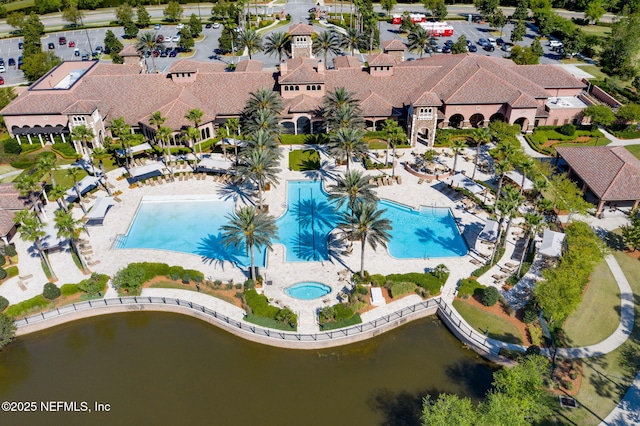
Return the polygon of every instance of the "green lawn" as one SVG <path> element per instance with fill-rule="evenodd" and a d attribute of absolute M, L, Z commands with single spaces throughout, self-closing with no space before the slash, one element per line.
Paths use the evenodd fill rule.
<path fill-rule="evenodd" d="M 580 66 L 581 69 L 588 73 L 592 75 L 597 79 L 600 80 L 604 80 L 609 77 L 608 75 L 601 70 L 601 68 L 595 65 L 586 65 L 584 66 Z"/>
<path fill-rule="evenodd" d="M 606 262 L 602 261 L 596 267 L 591 276 L 591 281 L 577 310 L 569 316 L 563 326 L 568 346 L 585 346 L 598 343 L 605 339 L 614 332 L 620 322 L 620 296 L 617 284 Z"/>
<path fill-rule="evenodd" d="M 627 150 L 633 154 L 636 158 L 640 159 L 640 144 L 636 145 L 629 145 L 625 146 Z"/>
<path fill-rule="evenodd" d="M 484 311 L 476 307 L 459 300 L 454 300 L 453 305 L 464 319 L 479 332 L 484 332 L 488 327 L 489 331 L 488 337 L 511 343 L 522 344 L 522 338 L 518 329 L 509 322 L 493 314 Z"/>
<path fill-rule="evenodd" d="M 611 29 L 610 27 L 594 25 L 588 25 L 586 26 L 581 26 L 580 29 L 587 34 L 600 36 L 601 37 L 605 37 L 611 33 Z"/>
<path fill-rule="evenodd" d="M 312 149 L 307 149 L 303 150 L 295 150 L 289 153 L 289 169 L 296 171 L 301 171 L 318 170 L 320 167 L 320 159 L 319 155 L 317 151 Z"/>
<path fill-rule="evenodd" d="M 15 2 L 7 3 L 4 5 L 7 11 L 10 12 L 35 6 L 34 5 L 34 0 L 20 0 Z"/>
<path fill-rule="evenodd" d="M 601 357 L 587 359 L 583 360 L 583 376 L 582 385 L 576 399 L 581 404 L 579 409 L 556 409 L 557 414 L 561 417 L 564 423 L 585 426 L 599 424 L 620 400 L 624 396 L 640 367 L 640 313 L 640 262 L 618 251 L 614 251 L 613 254 L 628 280 L 633 291 L 636 302 L 635 321 L 631 337 L 620 347 L 612 352 Z"/>
<path fill-rule="evenodd" d="M 55 170 L 53 174 L 56 184 L 62 186 L 67 189 L 72 187 L 74 182 L 72 178 L 67 174 L 67 168 L 62 170 Z M 81 169 L 82 173 L 79 174 L 78 181 L 87 176 L 87 172 Z"/>

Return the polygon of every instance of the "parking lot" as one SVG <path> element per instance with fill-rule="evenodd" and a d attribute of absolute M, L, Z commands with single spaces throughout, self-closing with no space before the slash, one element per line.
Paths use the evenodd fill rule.
<path fill-rule="evenodd" d="M 83 53 L 89 54 L 99 46 L 104 46 L 104 39 L 107 28 L 100 29 L 74 30 L 47 34 L 42 40 L 43 49 L 48 51 L 48 44 L 53 43 L 55 54 L 66 61 L 80 60 Z M 508 53 L 497 48 L 492 52 L 485 51 L 477 43 L 478 39 L 491 37 L 498 38 L 489 34 L 489 25 L 463 21 L 448 21 L 454 29 L 454 36 L 437 38 L 438 45 L 443 46 L 446 40 L 456 41 L 460 35 L 464 35 L 479 48 L 476 54 L 498 57 L 507 57 Z M 23 40 L 19 38 L 0 39 L 0 58 L 4 59 L 6 71 L 2 74 L 6 85 L 26 84 L 22 73 L 16 66 L 8 66 L 8 58 L 12 58 L 17 62 L 22 53 L 18 45 Z M 212 28 L 206 29 L 202 28 L 205 39 L 195 45 L 196 53 L 191 57 L 195 60 L 208 61 L 214 60 L 227 63 L 231 62 L 231 58 L 222 56 L 212 60 L 214 50 L 218 47 L 218 39 L 223 28 L 216 29 Z M 396 39 L 406 41 L 406 37 L 401 37 L 398 33 L 399 26 L 381 22 L 380 30 L 381 41 Z M 152 62 L 160 72 L 166 71 L 178 57 L 156 57 L 153 61 L 147 59 L 149 68 L 152 68 Z M 540 63 L 558 63 L 559 56 L 543 43 L 545 51 L 545 56 L 540 58 Z M 151 30 L 166 37 L 171 37 L 179 33 L 175 25 L 163 25 L 159 30 Z M 253 58 L 263 61 L 266 66 L 274 66 L 278 63 L 275 56 L 270 57 L 263 53 L 255 53 Z M 531 43 L 536 34 L 529 27 L 523 41 L 518 44 L 527 46 Z M 122 38 L 124 33 L 122 27 L 112 27 L 112 31 L 125 45 L 130 42 Z M 508 41 L 510 36 L 513 25 L 509 24 L 503 28 L 503 39 Z M 405 58 L 418 58 L 419 54 L 412 52 L 408 52 Z M 66 37 L 67 45 L 59 45 L 59 36 Z M 165 47 L 175 47 L 177 43 L 171 42 L 166 42 Z M 275 31 L 284 31 L 287 27 L 280 27 Z M 69 47 L 69 42 L 75 42 L 75 47 Z M 79 56 L 73 56 L 76 48 L 79 52 Z M 423 57 L 430 56 L 424 53 Z M 437 55 L 442 53 L 433 53 Z"/>

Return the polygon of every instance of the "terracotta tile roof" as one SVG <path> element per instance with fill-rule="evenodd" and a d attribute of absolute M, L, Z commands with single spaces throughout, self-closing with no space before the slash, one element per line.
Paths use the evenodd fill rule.
<path fill-rule="evenodd" d="M 379 66 L 392 65 L 396 65 L 398 62 L 395 57 L 385 53 L 380 53 L 372 55 L 367 55 L 367 61 L 370 66 Z"/>
<path fill-rule="evenodd" d="M 360 108 L 364 117 L 387 117 L 393 115 L 393 106 L 382 97 L 376 93 L 370 92 L 369 96 L 368 96 L 360 100 Z"/>
<path fill-rule="evenodd" d="M 78 100 L 64 110 L 63 109 L 62 114 L 92 114 L 96 109 L 101 101 L 95 100 Z"/>
<path fill-rule="evenodd" d="M 322 98 L 312 97 L 308 95 L 299 95 L 294 98 L 285 100 L 284 103 L 284 111 L 287 111 L 289 114 L 294 113 L 298 113 L 312 111 L 317 111 L 321 107 L 322 103 Z"/>
<path fill-rule="evenodd" d="M 640 200 L 640 161 L 627 151 L 625 147 L 557 147 L 556 151 L 565 159 L 570 166 L 590 188 L 599 199 L 606 201 Z"/>
<path fill-rule="evenodd" d="M 333 64 L 335 69 L 350 68 L 362 68 L 363 64 L 356 57 L 347 55 L 348 56 L 340 56 L 333 58 Z"/>
<path fill-rule="evenodd" d="M 314 29 L 312 25 L 304 24 L 294 24 L 289 27 L 289 34 L 293 36 L 298 35 L 311 35 L 314 31 Z"/>
<path fill-rule="evenodd" d="M 304 63 L 294 69 L 289 68 L 285 76 L 279 78 L 279 84 L 287 83 L 285 84 L 297 83 L 301 84 L 312 83 L 325 83 L 326 78 L 324 73 L 318 73 L 315 68 L 311 67 L 306 63 Z"/>
<path fill-rule="evenodd" d="M 0 209 L 0 236 L 5 236 L 9 234 L 15 225 L 14 216 L 16 212 Z"/>
<path fill-rule="evenodd" d="M 435 93 L 427 91 L 420 95 L 412 102 L 414 105 L 425 106 L 441 106 L 442 102 Z"/>
<path fill-rule="evenodd" d="M 135 44 L 130 44 L 126 46 L 119 52 L 119 55 L 123 57 L 132 56 L 140 56 L 140 52 L 139 54 L 137 50 Z"/>
<path fill-rule="evenodd" d="M 21 210 L 30 205 L 28 198 L 20 195 L 20 191 L 15 188 L 14 184 L 10 183 L 6 183 L 4 184 L 0 184 L 0 209 L 7 210 Z"/>
<path fill-rule="evenodd" d="M 262 71 L 263 65 L 263 61 L 253 60 L 246 60 L 238 62 L 235 72 L 257 72 Z"/>
<path fill-rule="evenodd" d="M 564 70 L 561 66 L 547 64 L 543 65 L 533 65 L 511 66 L 512 70 L 520 75 L 546 89 L 559 88 L 581 88 L 585 86 L 583 82 Z"/>
<path fill-rule="evenodd" d="M 207 62 L 197 61 L 189 59 L 184 59 L 173 63 L 168 72 L 170 73 L 181 72 L 189 72 L 187 71 L 196 72 L 200 72 L 204 73 L 211 72 L 225 72 L 226 66 L 225 64 L 216 62 Z"/>
<path fill-rule="evenodd" d="M 141 69 L 139 66 L 131 65 L 120 64 L 106 63 L 99 63 L 99 66 L 95 66 L 88 70 L 86 75 L 91 75 L 95 76 L 100 75 L 135 75 L 141 73 Z"/>
<path fill-rule="evenodd" d="M 382 46 L 385 51 L 402 51 L 406 50 L 407 47 L 405 43 L 400 40 L 396 39 L 392 39 L 394 40 L 389 40 L 382 42 Z"/>

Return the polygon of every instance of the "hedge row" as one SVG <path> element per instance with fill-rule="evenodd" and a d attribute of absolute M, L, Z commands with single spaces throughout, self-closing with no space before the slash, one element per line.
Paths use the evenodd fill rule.
<path fill-rule="evenodd" d="M 359 313 L 355 313 L 354 315 L 349 318 L 330 322 L 325 323 L 320 326 L 321 330 L 324 331 L 332 330 L 351 326 L 363 323 Z"/>
<path fill-rule="evenodd" d="M 416 285 L 411 282 L 394 282 L 389 288 L 392 298 L 396 298 L 415 291 Z"/>
<path fill-rule="evenodd" d="M 78 155 L 73 146 L 69 143 L 54 143 L 50 149 L 55 152 L 64 158 L 71 159 L 75 159 Z"/>
<path fill-rule="evenodd" d="M 440 278 L 431 273 L 421 273 L 413 272 L 415 273 L 397 274 L 391 274 L 386 276 L 387 281 L 398 282 L 412 282 L 428 291 L 431 295 L 435 295 L 439 293 L 442 286 L 447 281 L 448 273 L 441 277 Z"/>
<path fill-rule="evenodd" d="M 9 307 L 6 312 L 7 316 L 17 317 L 25 315 L 35 310 L 42 310 L 50 306 L 51 302 L 46 299 L 42 294 L 40 294 L 32 298 L 10 306 Z"/>

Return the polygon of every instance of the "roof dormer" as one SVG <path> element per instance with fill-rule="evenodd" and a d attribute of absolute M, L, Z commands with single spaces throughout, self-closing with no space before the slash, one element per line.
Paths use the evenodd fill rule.
<path fill-rule="evenodd" d="M 393 66 L 397 64 L 397 60 L 392 56 L 388 54 L 382 53 L 371 55 L 367 56 L 367 60 L 369 68 L 370 75 L 384 77 L 393 75 Z"/>

